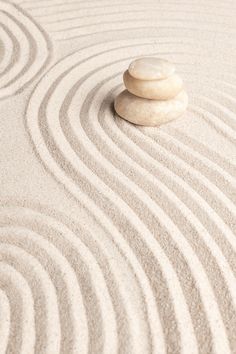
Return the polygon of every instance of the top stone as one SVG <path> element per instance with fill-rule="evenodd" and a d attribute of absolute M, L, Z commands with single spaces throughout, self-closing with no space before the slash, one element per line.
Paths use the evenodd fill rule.
<path fill-rule="evenodd" d="M 130 75 L 135 78 L 141 80 L 160 80 L 168 78 L 171 75 L 175 72 L 175 65 L 166 60 L 153 57 L 144 57 L 142 58 L 136 59 L 135 61 L 131 62 L 131 63 L 128 70 Z"/>

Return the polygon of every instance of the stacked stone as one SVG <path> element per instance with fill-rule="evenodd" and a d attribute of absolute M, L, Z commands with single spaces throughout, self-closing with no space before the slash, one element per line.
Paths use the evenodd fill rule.
<path fill-rule="evenodd" d="M 127 71 L 124 72 L 123 78 L 126 89 L 116 97 L 114 106 L 118 115 L 127 120 L 135 124 L 149 126 L 156 126 L 167 122 L 177 118 L 184 112 L 187 107 L 188 101 L 188 97 L 186 93 L 183 89 L 183 81 L 175 72 L 175 66 L 167 60 L 149 57 L 143 57 L 132 62 Z"/>

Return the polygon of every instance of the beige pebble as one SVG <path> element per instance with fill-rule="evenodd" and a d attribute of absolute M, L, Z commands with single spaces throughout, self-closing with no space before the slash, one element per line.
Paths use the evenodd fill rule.
<path fill-rule="evenodd" d="M 176 97 L 167 101 L 161 101 L 145 99 L 135 96 L 128 91 L 129 90 L 125 90 L 116 97 L 114 105 L 116 111 L 118 115 L 130 122 L 140 125 L 151 126 L 155 126 L 163 124 L 175 119 L 183 113 L 187 107 L 188 101 L 188 97 L 185 91 L 181 91 Z"/>
<path fill-rule="evenodd" d="M 128 69 L 124 74 L 123 78 L 125 86 L 127 90 L 137 96 L 149 99 L 166 100 L 172 98 L 178 94 L 183 88 L 183 82 L 180 76 L 174 74 L 165 79 L 159 80 L 140 80 L 135 78 L 130 75 Z"/>
<path fill-rule="evenodd" d="M 171 75 L 175 72 L 175 65 L 166 60 L 153 57 L 144 57 L 135 60 L 129 65 L 129 69 L 128 70 L 131 76 L 137 79 L 142 80 L 156 80 L 165 79 Z"/>

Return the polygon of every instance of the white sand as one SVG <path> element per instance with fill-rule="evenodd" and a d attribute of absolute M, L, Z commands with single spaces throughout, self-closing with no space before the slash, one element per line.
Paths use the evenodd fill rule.
<path fill-rule="evenodd" d="M 106 0 L 68 1 L 58 0 L 15 0 L 16 6 L 0 0 L 0 108 L 0 225 L 0 354 L 113 353 L 127 354 L 166 353 L 236 353 L 236 207 L 236 47 L 236 2 L 215 0 L 168 1 Z M 122 74 L 132 60 L 143 55 L 161 57 L 174 62 L 178 73 L 183 79 L 191 102 L 184 117 L 159 128 L 135 127 L 115 115 L 112 107 L 115 96 L 123 90 Z"/>

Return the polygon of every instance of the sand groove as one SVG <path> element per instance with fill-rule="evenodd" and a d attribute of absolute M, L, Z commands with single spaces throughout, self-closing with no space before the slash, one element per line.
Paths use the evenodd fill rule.
<path fill-rule="evenodd" d="M 24 125 L 24 134 L 32 161 L 43 167 L 40 171 L 62 191 L 62 203 L 71 199 L 79 216 L 81 207 L 95 225 L 87 224 L 82 220 L 48 207 L 43 203 L 30 202 L 30 188 L 23 202 L 14 197 L 2 200 L 0 207 L 0 353 L 43 354 L 69 353 L 172 354 L 222 354 L 235 353 L 236 343 L 236 177 L 236 113 L 235 22 L 236 6 L 233 1 L 208 0 L 174 1 L 100 0 L 75 1 L 49 0 L 15 0 L 16 5 L 0 0 L 0 98 L 9 98 L 32 82 L 32 89 L 20 108 Z M 113 110 L 114 97 L 122 90 L 122 73 L 131 60 L 144 54 L 174 60 L 178 72 L 184 80 L 190 99 L 188 110 L 182 118 L 159 128 L 148 128 L 135 126 L 119 118 Z M 53 192 L 48 189 L 48 197 L 53 205 Z M 50 56 L 54 60 L 46 71 Z M 55 48 L 53 57 L 50 40 Z"/>
<path fill-rule="evenodd" d="M 54 66 L 38 85 L 29 102 L 26 125 L 32 139 L 42 160 L 53 174 L 75 197 L 83 201 L 85 207 L 91 210 L 87 196 L 93 200 L 101 211 L 107 226 L 107 216 L 112 220 L 118 230 L 127 238 L 132 234 L 143 240 L 148 252 L 152 251 L 153 262 L 158 262 L 164 275 L 169 267 L 172 280 L 167 284 L 174 306 L 177 324 L 179 328 L 183 350 L 190 345 L 193 351 L 196 346 L 196 336 L 200 339 L 201 333 L 194 331 L 194 310 L 188 297 L 188 291 L 179 272 L 173 269 L 173 255 L 165 246 L 163 235 L 176 247 L 179 261 L 190 275 L 192 283 L 196 285 L 196 297 L 207 319 L 206 326 L 210 327 L 215 352 L 230 352 L 230 346 L 225 326 L 235 312 L 235 270 L 223 254 L 218 244 L 225 236 L 235 253 L 234 235 L 231 224 L 227 225 L 224 210 L 235 218 L 233 204 L 226 194 L 215 185 L 214 178 L 215 170 L 224 176 L 228 172 L 223 170 L 212 160 L 206 167 L 211 170 L 213 177 L 205 176 L 206 163 L 200 171 L 185 157 L 177 157 L 173 147 L 165 148 L 165 138 L 170 139 L 167 133 L 153 129 L 137 128 L 116 117 L 114 126 L 114 115 L 111 107 L 114 96 L 119 89 L 120 68 L 145 49 L 146 54 L 154 55 L 152 39 L 132 40 L 132 45 L 128 45 L 128 41 L 118 41 L 86 48 L 67 57 Z M 230 310 L 221 300 L 222 293 L 215 292 L 217 282 L 224 282 L 228 290 L 227 299 Z M 213 238 L 209 225 L 205 225 L 201 218 L 203 213 L 208 216 L 217 231 L 218 239 Z M 190 78 L 189 69 L 191 62 L 187 66 L 186 82 L 191 81 L 193 91 L 195 87 L 194 76 Z M 191 198 L 196 207 L 184 201 L 186 193 Z M 204 253 L 199 255 L 194 242 L 198 242 Z M 198 240 L 189 237 L 189 232 L 200 235 Z M 176 139 L 180 153 L 183 148 L 180 140 Z M 219 199 L 222 208 L 214 210 Z M 169 183 L 170 178 L 176 183 L 174 188 Z M 165 200 L 169 200 L 169 206 L 166 210 Z M 214 277 L 211 277 L 212 266 L 215 270 Z M 171 261 L 168 266 L 166 254 Z M 164 55 L 172 54 L 163 50 Z M 163 41 L 163 48 L 168 45 Z M 141 167 L 145 160 L 146 166 Z M 164 172 L 163 178 L 158 177 Z M 182 55 L 178 52 L 176 58 Z"/>
<path fill-rule="evenodd" d="M 21 9 L 16 6 L 5 1 L 0 1 L 0 44 L 1 56 L 3 56 L 0 61 L 0 98 L 6 98 L 23 90 L 25 86 L 31 82 L 46 66 L 49 60 L 50 43 L 44 33 L 33 20 L 28 17 Z"/>

